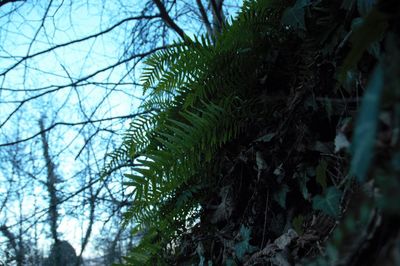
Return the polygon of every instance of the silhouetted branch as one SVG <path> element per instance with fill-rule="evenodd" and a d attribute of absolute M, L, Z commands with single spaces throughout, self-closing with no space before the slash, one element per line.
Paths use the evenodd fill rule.
<path fill-rule="evenodd" d="M 40 135 L 43 133 L 47 132 L 58 126 L 74 126 L 90 124 L 96 123 L 113 120 L 120 119 L 130 119 L 143 114 L 149 113 L 155 111 L 153 110 L 148 110 L 150 111 L 146 111 L 129 115 L 121 116 L 110 117 L 101 119 L 96 119 L 77 122 L 57 122 L 46 128 L 41 129 L 40 131 L 36 133 L 29 137 L 11 142 L 5 143 L 0 144 L 0 147 L 13 145 L 31 140 Z"/>
<path fill-rule="evenodd" d="M 210 23 L 205 9 L 203 4 L 202 4 L 201 0 L 196 0 L 196 2 L 198 6 L 201 16 L 201 17 L 209 35 L 211 36 L 213 33 L 212 28 Z"/>
<path fill-rule="evenodd" d="M 0 7 L 9 3 L 18 2 L 24 2 L 24 0 L 3 0 L 1 1 L 0 2 Z"/>
<path fill-rule="evenodd" d="M 30 97 L 20 101 L 19 105 L 12 111 L 0 125 L 0 128 L 4 126 L 18 110 L 19 110 L 28 102 L 41 97 L 48 94 L 53 93 L 67 87 L 75 86 L 81 82 L 85 81 L 101 73 L 114 68 L 118 66 L 126 63 L 132 60 L 137 58 L 142 59 L 151 54 L 159 50 L 165 49 L 165 48 L 169 46 L 161 46 L 140 54 L 135 54 L 129 57 L 119 61 L 113 64 L 98 70 L 84 77 L 77 79 L 75 82 L 64 85 L 61 85 L 55 88 L 41 93 Z M 1 144 L 0 147 L 2 146 Z"/>
<path fill-rule="evenodd" d="M 98 37 L 111 31 L 123 24 L 130 21 L 144 19 L 152 19 L 160 17 L 159 15 L 142 15 L 140 16 L 130 17 L 122 20 L 110 27 L 105 30 L 102 31 L 82 38 L 76 39 L 72 41 L 56 45 L 47 49 L 32 54 L 28 54 L 20 59 L 14 64 L 1 73 L 0 72 L 0 76 L 3 76 L 26 60 L 40 55 L 45 54 L 60 48 L 68 46 L 74 44 L 89 40 L 90 39 Z"/>
<path fill-rule="evenodd" d="M 160 15 L 164 22 L 172 29 L 183 39 L 185 39 L 186 34 L 184 32 L 174 21 L 170 16 L 167 11 L 163 3 L 162 4 L 160 0 L 153 0 L 160 12 Z"/>

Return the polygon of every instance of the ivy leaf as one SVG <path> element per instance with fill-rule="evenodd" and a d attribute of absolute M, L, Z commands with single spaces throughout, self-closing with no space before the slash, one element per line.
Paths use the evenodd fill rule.
<path fill-rule="evenodd" d="M 308 197 L 308 192 L 307 183 L 309 180 L 309 178 L 306 173 L 302 173 L 298 175 L 296 175 L 298 182 L 299 188 L 305 200 L 306 199 L 307 201 Z"/>
<path fill-rule="evenodd" d="M 387 21 L 388 19 L 386 15 L 382 13 L 375 9 L 372 9 L 367 15 L 360 23 L 358 17 L 355 24 L 360 24 L 359 26 L 355 25 L 356 26 L 350 38 L 352 44 L 352 48 L 344 60 L 343 64 L 340 69 L 338 75 L 338 79 L 342 84 L 346 79 L 347 73 L 356 65 L 362 56 L 365 50 L 366 50 L 375 42 L 380 40 L 388 25 Z"/>
<path fill-rule="evenodd" d="M 297 0 L 294 6 L 287 8 L 284 12 L 282 18 L 282 24 L 288 25 L 294 27 L 292 28 L 297 29 L 306 30 L 305 19 L 305 15 L 304 8 L 310 4 L 310 0 Z"/>
<path fill-rule="evenodd" d="M 371 162 L 373 157 L 373 151 L 375 142 L 378 120 L 380 101 L 381 96 L 384 83 L 384 73 L 382 64 L 379 64 L 374 71 L 366 89 L 362 102 L 356 123 L 355 130 L 351 147 L 352 157 L 350 173 L 356 176 L 359 182 L 363 182 L 365 179 Z"/>
<path fill-rule="evenodd" d="M 336 136 L 334 142 L 335 147 L 335 151 L 333 152 L 337 153 L 341 151 L 343 149 L 347 149 L 348 147 L 349 149 L 350 143 L 345 135 L 341 132 L 339 132 Z"/>
<path fill-rule="evenodd" d="M 268 166 L 261 153 L 262 152 L 257 151 L 256 154 L 256 161 L 257 169 L 259 173 L 259 175 L 261 171 L 267 169 L 268 167 Z"/>
<path fill-rule="evenodd" d="M 281 189 L 277 192 L 274 195 L 274 200 L 278 202 L 279 205 L 283 208 L 287 207 L 286 206 L 286 200 L 287 192 L 291 191 L 287 185 L 283 185 Z"/>
<path fill-rule="evenodd" d="M 250 253 L 256 250 L 256 248 L 249 243 L 249 242 L 251 238 L 251 232 L 250 228 L 248 228 L 242 225 L 240 229 L 240 233 L 241 241 L 235 244 L 235 253 L 238 259 L 241 261 L 246 253 Z"/>
<path fill-rule="evenodd" d="M 212 217 L 211 222 L 214 223 L 225 220 L 228 220 L 229 218 L 232 214 L 234 208 L 234 204 L 231 196 L 230 195 L 231 191 L 231 187 L 230 186 L 226 186 L 220 189 L 222 190 L 219 193 L 220 199 L 221 197 L 221 202 L 217 207 Z"/>
<path fill-rule="evenodd" d="M 335 187 L 333 186 L 328 188 L 327 189 L 323 196 L 319 195 L 318 195 L 313 198 L 313 208 L 317 210 L 321 210 L 322 212 L 335 218 L 339 217 L 340 211 L 340 201 L 342 193 L 342 192 Z"/>

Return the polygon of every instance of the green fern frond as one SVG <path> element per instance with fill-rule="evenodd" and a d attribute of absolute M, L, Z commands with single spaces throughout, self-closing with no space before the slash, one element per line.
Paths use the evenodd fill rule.
<path fill-rule="evenodd" d="M 125 176 L 127 185 L 133 188 L 133 204 L 126 214 L 126 218 L 139 224 L 139 228 L 149 230 L 138 247 L 134 249 L 135 254 L 142 254 L 139 260 L 143 264 L 153 265 L 158 254 L 177 234 L 178 230 L 184 230 L 188 215 L 197 208 L 195 197 L 196 192 L 186 186 L 194 180 L 202 182 L 208 178 L 207 173 L 216 152 L 225 144 L 238 137 L 245 128 L 255 99 L 247 99 L 248 91 L 257 80 L 257 70 L 268 53 L 273 33 L 268 16 L 270 12 L 267 4 L 275 1 L 246 1 L 239 18 L 228 25 L 214 41 L 205 36 L 173 45 L 166 49 L 153 54 L 146 60 L 142 78 L 144 93 L 148 93 L 150 99 L 140 106 L 141 110 L 156 110 L 140 116 L 132 122 L 119 149 L 110 155 L 106 172 L 130 162 L 134 165 Z"/>
<path fill-rule="evenodd" d="M 232 108 L 232 98 L 227 97 L 220 105 L 212 103 L 203 103 L 201 109 L 200 107 L 190 111 L 183 111 L 175 118 L 170 118 L 165 120 L 162 126 L 153 131 L 153 142 L 158 144 L 146 150 L 145 160 L 137 160 L 137 167 L 132 168 L 133 176 L 136 180 L 138 176 L 143 176 L 143 182 L 137 182 L 144 194 L 139 196 L 141 200 L 145 199 L 154 207 L 154 211 L 157 211 L 157 203 L 161 199 L 169 196 L 184 182 L 198 172 L 200 167 L 206 163 L 218 147 L 235 137 L 239 130 L 240 125 L 236 125 Z M 144 217 L 139 216 L 133 217 L 139 221 Z M 203 161 L 199 163 L 200 157 L 204 157 Z M 174 154 L 174 160 L 171 160 L 171 154 Z M 140 199 L 135 196 L 135 201 Z"/>

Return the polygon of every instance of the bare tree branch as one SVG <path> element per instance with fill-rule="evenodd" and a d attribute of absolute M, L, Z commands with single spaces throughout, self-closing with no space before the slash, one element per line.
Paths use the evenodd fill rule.
<path fill-rule="evenodd" d="M 59 200 L 57 193 L 56 184 L 58 180 L 57 179 L 55 171 L 55 166 L 50 156 L 49 149 L 48 141 L 44 129 L 44 123 L 43 119 L 39 119 L 39 123 L 41 134 L 41 138 L 43 149 L 43 156 L 46 163 L 47 173 L 47 180 L 46 184 L 49 195 L 49 203 L 50 229 L 54 243 L 58 243 L 58 231 L 57 233 L 58 226 L 59 212 L 58 214 Z"/>
<path fill-rule="evenodd" d="M 160 15 L 140 15 L 142 16 L 130 17 L 122 20 L 110 27 L 105 30 L 85 37 L 68 42 L 56 45 L 47 49 L 32 54 L 28 54 L 20 59 L 14 64 L 1 73 L 0 72 L 0 76 L 3 76 L 26 60 L 40 55 L 45 54 L 57 49 L 74 44 L 89 40 L 90 39 L 95 38 L 99 36 L 107 33 L 113 30 L 119 26 L 129 21 L 145 19 L 152 19 L 160 17 Z"/>
<path fill-rule="evenodd" d="M 196 0 L 196 2 L 198 6 L 201 16 L 201 17 L 209 35 L 212 36 L 213 34 L 212 28 L 210 23 L 205 9 L 203 4 L 202 4 L 201 0 Z"/>
<path fill-rule="evenodd" d="M 9 3 L 18 2 L 24 2 L 24 0 L 3 0 L 1 1 L 0 2 L 0 7 Z"/>
<path fill-rule="evenodd" d="M 162 4 L 160 0 L 153 0 L 160 12 L 160 15 L 161 17 L 168 26 L 172 29 L 183 39 L 185 39 L 186 34 L 184 32 L 174 21 L 170 16 L 167 11 L 163 3 Z"/>
<path fill-rule="evenodd" d="M 15 254 L 15 259 L 17 263 L 17 266 L 22 266 L 23 261 L 24 257 L 23 251 L 20 245 L 20 243 L 17 244 L 16 239 L 18 238 L 8 229 L 10 228 L 5 225 L 1 225 L 3 226 L 0 226 L 0 231 L 8 240 L 11 246 L 14 250 L 16 255 Z"/>
<path fill-rule="evenodd" d="M 114 64 L 108 66 L 98 70 L 88 75 L 77 80 L 73 83 L 70 83 L 65 85 L 61 85 L 55 88 L 25 99 L 21 101 L 20 102 L 18 106 L 12 111 L 0 125 L 0 128 L 4 126 L 18 110 L 20 110 L 26 103 L 35 99 L 37 99 L 47 94 L 49 94 L 60 90 L 61 89 L 72 86 L 75 86 L 81 82 L 85 81 L 101 73 L 114 68 L 118 66 L 126 63 L 132 60 L 137 58 L 142 59 L 151 54 L 159 50 L 165 49 L 168 46 L 161 46 L 163 47 L 158 47 L 144 53 L 139 54 L 135 54 L 125 59 L 119 61 Z"/>
<path fill-rule="evenodd" d="M 223 12 L 222 8 L 224 0 L 210 0 L 211 5 L 213 14 L 214 33 L 215 34 L 220 33 L 222 29 L 222 26 L 224 22 Z"/>
<path fill-rule="evenodd" d="M 207 32 L 211 37 L 223 23 L 222 3 L 229 8 L 230 3 L 242 0 L 182 0 L 105 1 L 81 3 L 73 1 L 53 1 L 0 0 L 0 55 L 2 62 L 0 69 L 0 138 L 1 161 L 0 186 L 6 193 L 0 198 L 0 211 L 4 220 L 0 221 L 0 234 L 10 250 L 0 249 L 0 253 L 10 255 L 7 263 L 16 263 L 16 249 L 24 250 L 26 263 L 43 264 L 43 254 L 52 254 L 38 246 L 38 239 L 54 240 L 63 238 L 78 246 L 76 265 L 87 264 L 86 252 L 92 253 L 92 245 L 110 246 L 105 241 L 98 245 L 97 240 L 105 238 L 116 253 L 110 254 L 117 262 L 129 247 L 126 228 L 120 228 L 123 210 L 132 204 L 132 194 L 135 190 L 127 190 L 123 182 L 125 178 L 121 173 L 135 166 L 135 157 L 127 160 L 104 174 L 103 168 L 108 159 L 103 156 L 114 149 L 118 135 L 117 129 L 136 117 L 152 111 L 137 110 L 120 112 L 131 108 L 138 101 L 143 102 L 148 95 L 139 95 L 136 89 L 142 85 L 138 83 L 142 60 L 153 53 L 169 47 L 172 40 L 188 38 L 187 34 Z M 80 224 L 72 234 L 60 224 L 64 217 Z M 49 121 L 37 129 L 36 117 L 45 113 Z M 55 183 L 56 173 L 62 175 L 64 183 Z M 104 225 L 101 235 L 95 234 L 100 223 Z M 14 246 L 4 234 L 13 235 Z M 52 238 L 43 233 L 52 233 Z M 97 259 L 104 258 L 100 253 Z"/>
<path fill-rule="evenodd" d="M 74 126 L 90 124 L 119 119 L 129 119 L 148 113 L 155 111 L 156 110 L 148 110 L 150 111 L 146 111 L 129 115 L 112 117 L 100 119 L 91 120 L 76 122 L 57 122 L 46 128 L 41 129 L 40 131 L 29 137 L 11 142 L 5 143 L 0 144 L 0 147 L 9 146 L 24 142 L 31 140 L 40 135 L 53 129 L 58 126 Z"/>

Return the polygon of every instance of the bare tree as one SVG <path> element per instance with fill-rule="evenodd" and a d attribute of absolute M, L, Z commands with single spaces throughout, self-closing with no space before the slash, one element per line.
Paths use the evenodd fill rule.
<path fill-rule="evenodd" d="M 24 258 L 25 254 L 23 246 L 23 244 L 9 229 L 6 225 L 2 225 L 1 227 L 0 225 L 0 232 L 6 237 L 9 242 L 10 246 L 13 250 L 15 254 L 15 257 L 8 257 L 6 263 L 15 260 L 18 266 L 22 266 L 24 262 Z"/>
<path fill-rule="evenodd" d="M 43 147 L 43 155 L 47 170 L 47 176 L 46 185 L 49 196 L 49 220 L 51 235 L 55 244 L 59 241 L 58 233 L 57 232 L 59 215 L 58 210 L 58 205 L 60 201 L 57 195 L 56 182 L 60 182 L 56 175 L 55 170 L 55 166 L 52 160 L 50 155 L 48 142 L 46 136 L 44 132 L 44 123 L 42 118 L 39 123 L 41 134 L 41 139 Z"/>
<path fill-rule="evenodd" d="M 147 96 L 137 92 L 141 87 L 139 78 L 143 60 L 152 54 L 168 47 L 176 40 L 185 40 L 201 34 L 217 35 L 221 30 L 227 17 L 234 13 L 241 4 L 241 0 L 195 0 L 181 1 L 171 0 L 119 1 L 33 1 L 3 0 L 0 4 L 0 159 L 6 161 L 0 174 L 0 188 L 7 192 L 1 195 L 1 231 L 8 244 L 12 247 L 16 262 L 31 261 L 33 266 L 40 260 L 28 259 L 27 239 L 34 239 L 35 252 L 39 250 L 39 245 L 48 238 L 45 233 L 49 229 L 53 245 L 52 254 L 57 258 L 58 249 L 55 244 L 66 241 L 63 221 L 81 221 L 81 240 L 73 244 L 78 252 L 75 266 L 83 263 L 86 249 L 93 249 L 96 241 L 107 237 L 110 241 L 111 261 L 120 259 L 120 255 L 116 254 L 117 247 L 128 247 L 132 240 L 127 237 L 129 230 L 120 226 L 123 212 L 130 204 L 128 193 L 122 184 L 123 178 L 118 169 L 109 177 L 103 180 L 99 175 L 103 167 L 105 154 L 113 150 L 121 140 L 121 136 L 129 121 L 139 114 L 136 108 Z M 12 169 L 18 172 L 20 184 L 10 179 Z M 10 216 L 9 211 L 15 206 L 20 209 L 19 215 Z M 16 151 L 14 159 L 10 157 L 10 149 Z"/>

